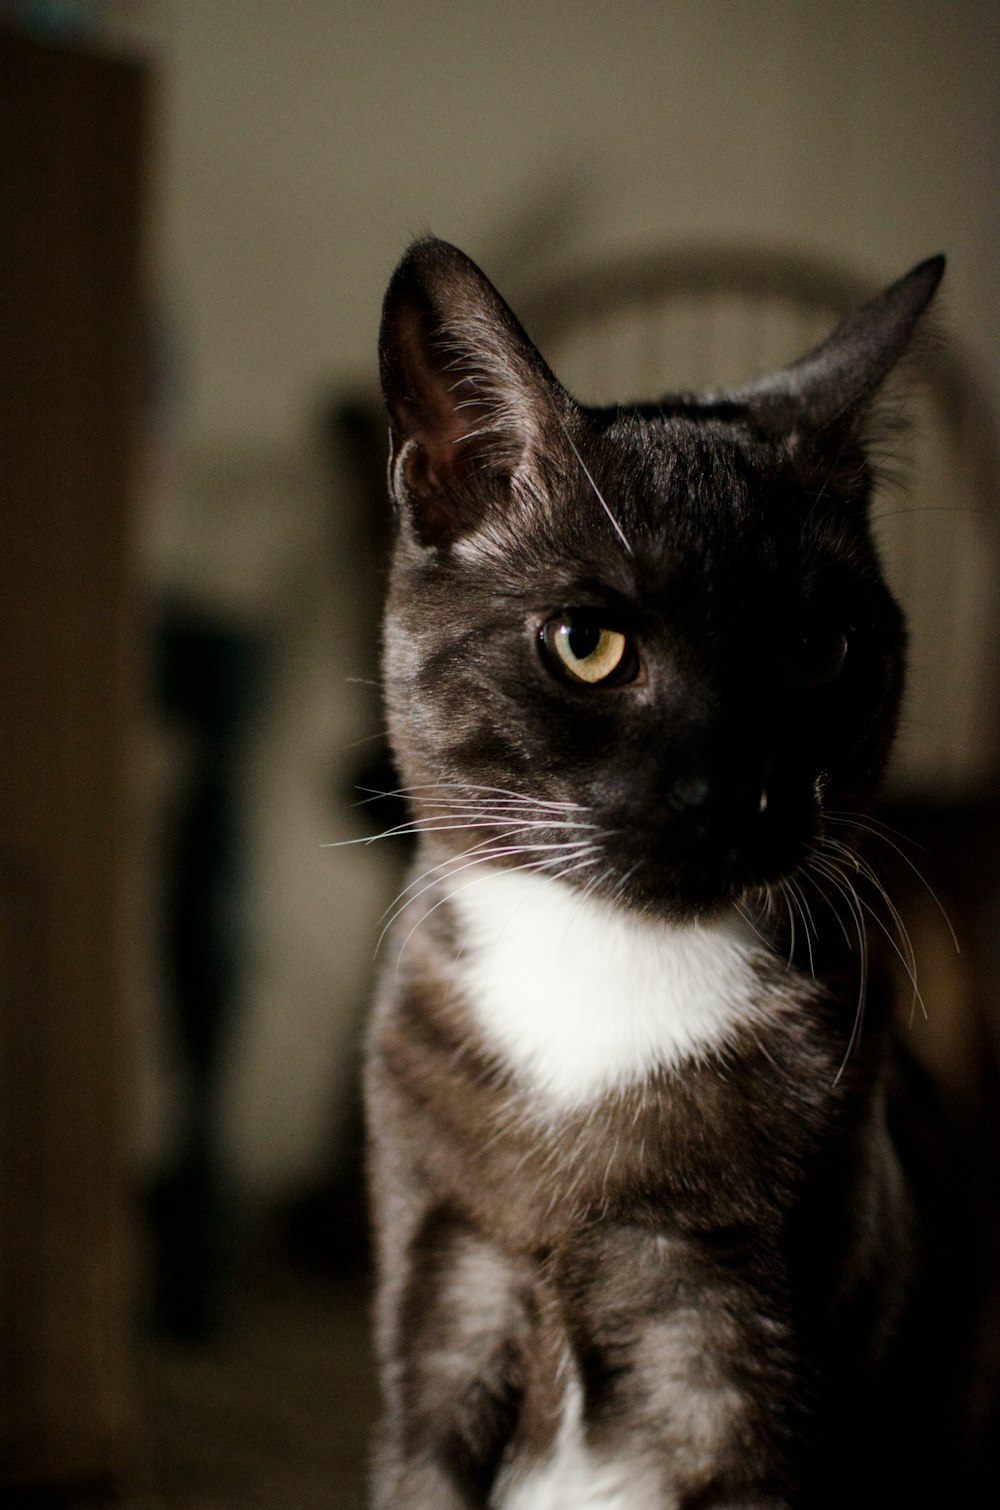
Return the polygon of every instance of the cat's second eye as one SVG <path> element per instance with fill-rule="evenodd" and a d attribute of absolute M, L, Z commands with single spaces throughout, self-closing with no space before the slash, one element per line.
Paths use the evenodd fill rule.
<path fill-rule="evenodd" d="M 843 669 L 848 651 L 848 635 L 836 625 L 818 625 L 812 627 L 802 634 L 792 658 L 791 670 L 793 682 L 802 688 L 815 689 L 827 686 L 837 679 Z"/>
<path fill-rule="evenodd" d="M 544 661 L 551 672 L 562 679 L 591 686 L 616 686 L 635 680 L 640 664 L 635 645 L 629 636 L 605 622 L 599 610 L 581 608 L 569 610 L 545 623 L 540 630 L 540 645 Z"/>

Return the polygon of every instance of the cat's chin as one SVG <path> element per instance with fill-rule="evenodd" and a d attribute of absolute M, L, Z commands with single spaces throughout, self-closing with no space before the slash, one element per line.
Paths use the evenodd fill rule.
<path fill-rule="evenodd" d="M 766 918 L 771 912 L 770 900 L 772 888 L 780 888 L 783 876 L 767 881 L 758 878 L 681 880 L 643 879 L 636 874 L 628 878 L 627 884 L 611 879 L 603 886 L 592 889 L 618 909 L 668 923 L 712 923 L 735 915 L 756 920 Z"/>
<path fill-rule="evenodd" d="M 630 855 L 609 855 L 611 863 L 601 881 L 586 888 L 629 911 L 669 921 L 711 920 L 735 912 L 754 918 L 768 916 L 784 885 L 802 872 L 817 836 L 814 816 L 805 814 L 795 833 L 787 831 L 769 843 L 746 842 L 710 856 L 671 852 L 664 846 L 638 860 Z"/>

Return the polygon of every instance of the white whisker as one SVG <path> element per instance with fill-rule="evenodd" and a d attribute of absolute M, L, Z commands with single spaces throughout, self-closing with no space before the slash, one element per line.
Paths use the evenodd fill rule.
<path fill-rule="evenodd" d="M 589 846 L 589 840 L 563 841 L 544 844 L 510 844 L 511 835 L 502 836 L 492 835 L 456 855 L 446 857 L 410 882 L 397 896 L 383 914 L 392 913 L 381 932 L 376 949 L 397 917 L 437 883 L 437 873 L 450 875 L 466 867 L 457 863 L 473 856 L 477 857 L 469 863 L 478 863 L 482 860 L 549 850 L 574 855 Z M 425 885 L 408 897 L 408 893 L 425 881 Z"/>
<path fill-rule="evenodd" d="M 616 532 L 624 548 L 628 554 L 632 554 L 632 548 L 611 508 L 602 494 L 575 443 L 569 430 L 561 416 L 557 413 L 556 418 L 589 484 Z"/>
<path fill-rule="evenodd" d="M 856 928 L 859 952 L 859 987 L 854 1020 L 842 1060 L 832 1085 L 838 1085 L 860 1038 L 863 1026 L 868 979 L 868 949 L 863 910 L 856 889 L 840 866 L 815 854 L 809 861 L 809 873 L 826 879 L 844 899 Z M 845 937 L 850 945 L 850 940 L 845 927 Z"/>
<path fill-rule="evenodd" d="M 948 930 L 956 954 L 961 952 L 959 940 L 944 905 L 919 868 L 894 839 L 903 837 L 875 819 L 847 813 L 826 814 L 827 821 L 865 832 L 882 841 L 903 861 L 923 887 L 939 912 Z"/>

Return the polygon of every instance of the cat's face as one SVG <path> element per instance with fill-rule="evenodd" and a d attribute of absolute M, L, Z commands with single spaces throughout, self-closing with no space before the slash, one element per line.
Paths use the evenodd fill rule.
<path fill-rule="evenodd" d="M 858 808 L 872 794 L 891 742 L 902 684 L 903 621 L 882 580 L 866 523 L 868 471 L 854 428 L 839 422 L 809 432 L 793 411 L 764 419 L 749 397 L 618 411 L 581 410 L 556 383 L 481 275 L 447 251 L 445 266 L 458 281 L 460 313 L 449 325 L 425 275 L 406 301 L 388 299 L 382 357 L 394 434 L 393 480 L 402 515 L 386 629 L 386 688 L 394 743 L 404 782 L 434 848 L 474 868 L 480 861 L 532 866 L 630 906 L 677 918 L 711 911 L 794 875 L 820 842 L 827 813 Z M 480 349 L 456 354 L 458 326 L 479 337 Z"/>

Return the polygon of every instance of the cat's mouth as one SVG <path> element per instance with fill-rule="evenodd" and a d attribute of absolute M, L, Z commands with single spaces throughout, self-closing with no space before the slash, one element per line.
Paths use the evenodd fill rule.
<path fill-rule="evenodd" d="M 787 865 L 763 865 L 750 863 L 741 855 L 726 856 L 714 867 L 702 862 L 671 868 L 667 874 L 661 865 L 655 863 L 636 869 L 629 881 L 629 902 L 647 912 L 652 912 L 673 918 L 705 917 L 747 901 L 754 903 L 772 887 L 778 887 L 795 873 L 804 854 L 801 849 Z M 620 895 L 622 888 L 612 888 Z"/>

